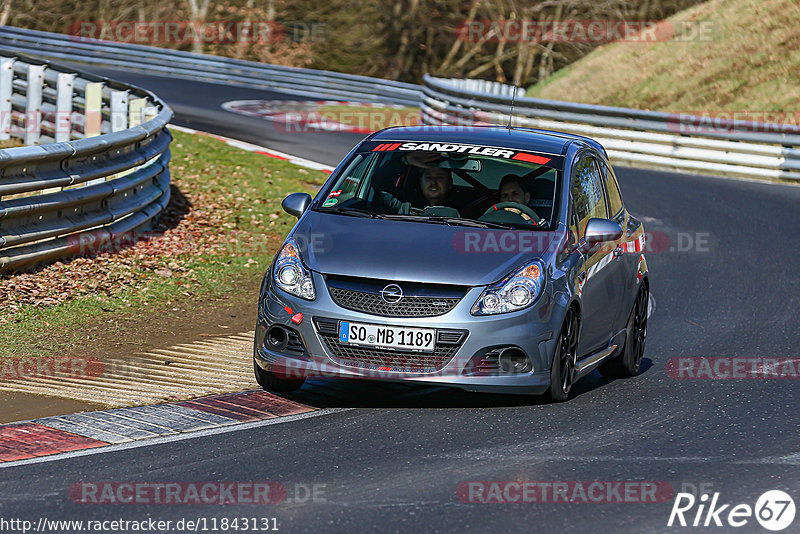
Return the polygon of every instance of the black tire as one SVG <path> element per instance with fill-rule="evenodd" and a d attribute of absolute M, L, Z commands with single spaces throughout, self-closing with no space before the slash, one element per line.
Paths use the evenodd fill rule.
<path fill-rule="evenodd" d="M 647 333 L 647 315 L 649 303 L 649 290 L 645 284 L 640 289 L 630 314 L 626 329 L 626 341 L 620 355 L 600 365 L 598 369 L 603 376 L 624 378 L 638 375 L 643 357 Z"/>
<path fill-rule="evenodd" d="M 552 362 L 550 376 L 550 387 L 548 391 L 549 398 L 554 402 L 562 402 L 568 400 L 573 385 L 575 381 L 579 324 L 578 314 L 574 307 L 569 307 L 559 334 Z"/>
<path fill-rule="evenodd" d="M 270 392 L 285 393 L 295 391 L 301 387 L 305 382 L 305 378 L 293 379 L 288 379 L 280 378 L 273 373 L 262 369 L 258 365 L 254 359 L 254 372 L 257 383 L 266 391 Z"/>

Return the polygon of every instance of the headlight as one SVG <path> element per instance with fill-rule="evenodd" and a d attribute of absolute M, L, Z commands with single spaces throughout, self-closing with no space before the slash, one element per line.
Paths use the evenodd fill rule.
<path fill-rule="evenodd" d="M 316 295 L 312 278 L 310 273 L 303 265 L 297 245 L 293 238 L 288 238 L 282 247 L 279 253 L 273 269 L 273 281 L 279 288 L 289 293 L 300 297 L 307 300 L 314 300 Z"/>
<path fill-rule="evenodd" d="M 534 260 L 496 284 L 487 288 L 473 306 L 470 312 L 474 315 L 489 315 L 517 311 L 528 307 L 534 303 L 543 289 L 545 281 L 545 271 L 544 264 L 538 260 Z"/>

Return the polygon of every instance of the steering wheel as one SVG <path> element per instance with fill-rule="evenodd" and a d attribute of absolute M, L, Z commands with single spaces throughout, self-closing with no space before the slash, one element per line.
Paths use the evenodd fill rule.
<path fill-rule="evenodd" d="M 530 222 L 535 226 L 542 225 L 545 221 L 531 208 L 523 204 L 512 202 L 500 202 L 490 207 L 479 219 L 479 220 L 490 216 L 498 211 L 506 211 L 517 215 L 526 222 Z"/>

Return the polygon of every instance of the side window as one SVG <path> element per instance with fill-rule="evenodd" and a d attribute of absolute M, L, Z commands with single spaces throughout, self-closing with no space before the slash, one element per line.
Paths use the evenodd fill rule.
<path fill-rule="evenodd" d="M 619 188 L 615 175 L 611 166 L 601 162 L 603 172 L 602 174 L 604 178 L 609 206 L 609 216 L 614 216 L 619 213 L 623 206 L 623 202 L 621 196 Z"/>
<path fill-rule="evenodd" d="M 576 221 L 572 224 L 577 224 L 577 229 L 579 238 L 583 237 L 585 226 L 590 218 L 604 218 L 608 217 L 607 209 L 600 175 L 597 163 L 591 156 L 583 156 L 572 170 L 572 184 L 571 188 Z"/>

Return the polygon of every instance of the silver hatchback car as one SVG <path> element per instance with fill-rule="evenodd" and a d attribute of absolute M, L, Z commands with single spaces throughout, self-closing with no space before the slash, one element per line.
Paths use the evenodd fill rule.
<path fill-rule="evenodd" d="M 301 387 L 307 377 L 322 376 L 448 385 L 471 391 L 549 395 L 555 402 L 568 399 L 574 382 L 596 368 L 605 375 L 634 376 L 639 372 L 646 339 L 649 283 L 642 223 L 628 213 L 604 148 L 592 139 L 561 133 L 517 128 L 399 127 L 376 132 L 357 145 L 334 171 L 314 199 L 302 192 L 287 196 L 282 207 L 299 218 L 266 273 L 260 292 L 254 348 L 255 378 L 264 389 L 283 393 Z"/>

